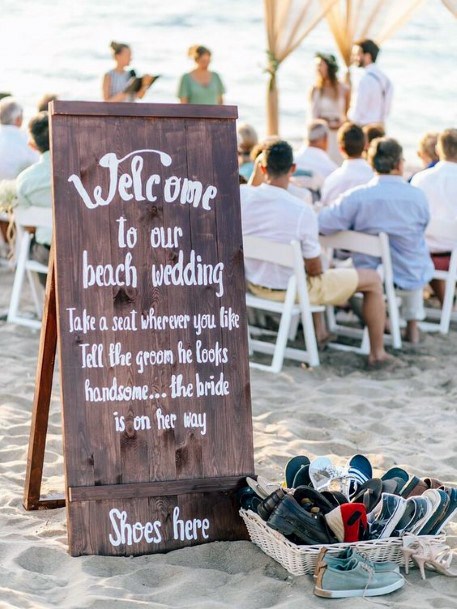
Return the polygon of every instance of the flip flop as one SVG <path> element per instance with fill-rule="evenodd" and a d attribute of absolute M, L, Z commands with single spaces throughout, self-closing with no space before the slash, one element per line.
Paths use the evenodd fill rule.
<path fill-rule="evenodd" d="M 383 481 L 378 478 L 372 478 L 360 486 L 357 492 L 352 498 L 351 502 L 360 503 L 364 503 L 367 513 L 371 513 L 374 509 L 381 499 L 383 490 Z"/>
<path fill-rule="evenodd" d="M 289 488 L 293 488 L 294 479 L 299 469 L 302 467 L 310 464 L 310 459 L 306 456 L 302 455 L 298 455 L 290 459 L 287 463 L 285 467 L 284 478 L 285 478 L 286 486 Z"/>
<path fill-rule="evenodd" d="M 296 474 L 293 481 L 292 488 L 296 488 L 300 486 L 311 486 L 312 484 L 309 473 L 310 464 L 302 465 Z"/>
<path fill-rule="evenodd" d="M 403 480 L 402 486 L 398 480 L 397 489 L 396 493 L 401 495 L 401 490 L 407 485 L 410 479 L 410 475 L 403 469 L 399 467 L 392 467 L 386 472 L 381 477 L 382 480 L 397 479 Z"/>
<path fill-rule="evenodd" d="M 311 462 L 309 466 L 309 476 L 313 487 L 317 490 L 322 490 L 328 487 L 334 480 L 340 480 L 340 481 L 346 477 L 346 470 L 345 470 L 334 465 L 328 457 L 318 457 Z"/>
<path fill-rule="evenodd" d="M 268 497 L 269 495 L 280 487 L 278 484 L 269 481 L 265 478 L 261 476 L 257 476 L 257 480 L 250 477 L 246 477 L 246 483 L 262 500 Z"/>
<path fill-rule="evenodd" d="M 348 503 L 348 499 L 342 492 L 325 490 L 321 494 L 335 507 Z"/>
<path fill-rule="evenodd" d="M 368 458 L 361 454 L 356 454 L 348 460 L 347 466 L 349 482 L 348 493 L 351 498 L 357 491 L 360 486 L 373 477 L 372 466 Z"/>

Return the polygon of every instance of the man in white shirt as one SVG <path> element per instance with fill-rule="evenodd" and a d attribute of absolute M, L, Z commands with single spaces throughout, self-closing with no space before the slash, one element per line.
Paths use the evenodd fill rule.
<path fill-rule="evenodd" d="M 5 97 L 0 102 L 0 179 L 10 180 L 15 179 L 20 172 L 27 167 L 38 161 L 39 157 L 38 153 L 30 148 L 27 143 L 27 134 L 20 129 L 22 124 L 23 114 L 22 108 L 13 97 Z"/>
<path fill-rule="evenodd" d="M 453 128 L 444 131 L 438 135 L 437 150 L 439 161 L 435 166 L 419 172 L 412 177 L 411 184 L 421 189 L 426 195 L 429 205 L 431 219 L 438 219 L 451 222 L 457 221 L 457 129 Z M 449 270 L 450 253 L 457 243 L 457 234 L 455 240 L 451 240 L 427 229 L 426 234 L 426 241 L 432 256 L 435 268 L 439 270 Z M 444 280 L 434 280 L 430 283 L 436 295 L 442 304 L 444 298 Z"/>
<path fill-rule="evenodd" d="M 329 129 L 327 122 L 321 119 L 316 119 L 309 124 L 307 128 L 307 142 L 297 153 L 295 157 L 295 162 L 297 169 L 297 175 L 293 177 L 293 182 L 300 186 L 306 187 L 315 192 L 319 192 L 324 182 L 325 178 L 333 172 L 338 166 L 327 154 L 328 145 Z M 300 172 L 306 172 L 311 175 L 300 175 Z"/>
<path fill-rule="evenodd" d="M 355 43 L 353 50 L 354 61 L 358 67 L 364 68 L 364 74 L 360 81 L 356 92 L 352 95 L 350 107 L 348 111 L 348 118 L 353 122 L 363 126 L 372 123 L 379 123 L 384 124 L 390 111 L 393 93 L 393 86 L 391 81 L 379 68 L 375 63 L 380 50 L 377 44 L 371 40 L 367 39 Z"/>
<path fill-rule="evenodd" d="M 366 183 L 370 181 L 374 174 L 372 169 L 366 160 L 362 158 L 365 145 L 365 136 L 362 128 L 353 123 L 345 123 L 339 128 L 337 136 L 340 150 L 344 158 L 342 165 L 326 178 L 321 193 L 321 205 L 326 206 L 331 204 L 338 199 L 338 197 L 346 191 L 352 188 Z"/>
<path fill-rule="evenodd" d="M 241 186 L 241 210 L 243 234 L 260 236 L 275 242 L 288 243 L 295 239 L 301 243 L 307 277 L 308 293 L 311 304 L 341 304 L 357 291 L 363 292 L 364 297 L 363 312 L 369 333 L 371 349 L 368 360 L 371 365 L 390 359 L 384 350 L 383 337 L 385 318 L 385 309 L 380 278 L 376 271 L 369 269 L 337 268 L 323 272 L 320 256 L 321 251 L 318 236 L 318 226 L 316 213 L 308 206 L 303 204 L 287 191 L 290 178 L 296 169 L 293 159 L 292 147 L 284 140 L 269 144 L 263 154 L 262 169 L 267 181 L 257 187 Z M 279 265 L 253 260 L 245 260 L 246 277 L 249 290 L 253 293 L 272 300 L 283 301 L 291 271 Z M 317 326 L 316 330 L 318 342 L 326 337 L 319 334 L 326 328 Z"/>

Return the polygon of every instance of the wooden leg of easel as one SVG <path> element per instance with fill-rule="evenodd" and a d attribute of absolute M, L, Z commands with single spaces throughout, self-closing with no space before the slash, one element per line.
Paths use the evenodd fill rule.
<path fill-rule="evenodd" d="M 61 507 L 65 506 L 65 499 L 61 498 L 53 499 L 40 499 L 47 431 L 57 340 L 56 296 L 55 291 L 55 277 L 53 249 L 51 249 L 46 290 L 46 297 L 41 330 L 40 343 L 37 367 L 31 429 L 28 452 L 23 504 L 26 510 L 31 510 Z"/>

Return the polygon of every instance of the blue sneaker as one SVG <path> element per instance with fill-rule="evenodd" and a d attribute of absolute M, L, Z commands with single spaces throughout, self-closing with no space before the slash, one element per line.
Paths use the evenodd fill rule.
<path fill-rule="evenodd" d="M 368 597 L 388 594 L 402 587 L 405 581 L 402 575 L 396 571 L 383 571 L 375 570 L 371 565 L 354 559 L 350 559 L 340 564 L 332 565 L 328 564 L 319 570 L 313 591 L 316 596 L 327 598 Z"/>
<path fill-rule="evenodd" d="M 406 500 L 399 496 L 387 493 L 383 493 L 380 502 L 368 516 L 368 520 L 370 528 L 370 539 L 378 539 L 390 537 L 404 514 L 406 506 Z"/>
<path fill-rule="evenodd" d="M 315 570 L 313 576 L 316 581 L 320 569 L 330 566 L 335 567 L 342 565 L 350 561 L 362 562 L 373 568 L 376 572 L 393 572 L 400 573 L 399 566 L 395 563 L 389 561 L 377 562 L 370 560 L 366 554 L 357 552 L 356 550 L 351 547 L 346 548 L 336 555 L 328 553 L 328 548 L 323 547 L 320 551 L 318 555 Z"/>
<path fill-rule="evenodd" d="M 446 509 L 444 511 L 442 520 L 438 523 L 430 533 L 430 534 L 435 535 L 439 534 L 447 524 L 457 513 L 457 489 L 444 486 L 440 488 L 445 491 L 449 498 L 449 502 Z"/>

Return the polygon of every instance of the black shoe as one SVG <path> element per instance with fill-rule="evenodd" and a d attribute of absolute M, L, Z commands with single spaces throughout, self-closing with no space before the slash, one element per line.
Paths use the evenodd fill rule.
<path fill-rule="evenodd" d="M 263 520 L 267 521 L 275 507 L 285 498 L 285 493 L 280 487 L 262 501 L 257 505 L 257 512 Z"/>
<path fill-rule="evenodd" d="M 333 543 L 337 541 L 335 537 L 328 528 L 322 513 L 313 514 L 308 512 L 300 506 L 292 496 L 286 495 L 274 509 L 267 521 L 268 526 L 280 532 L 286 536 L 296 536 L 302 543 L 310 545 Z"/>

